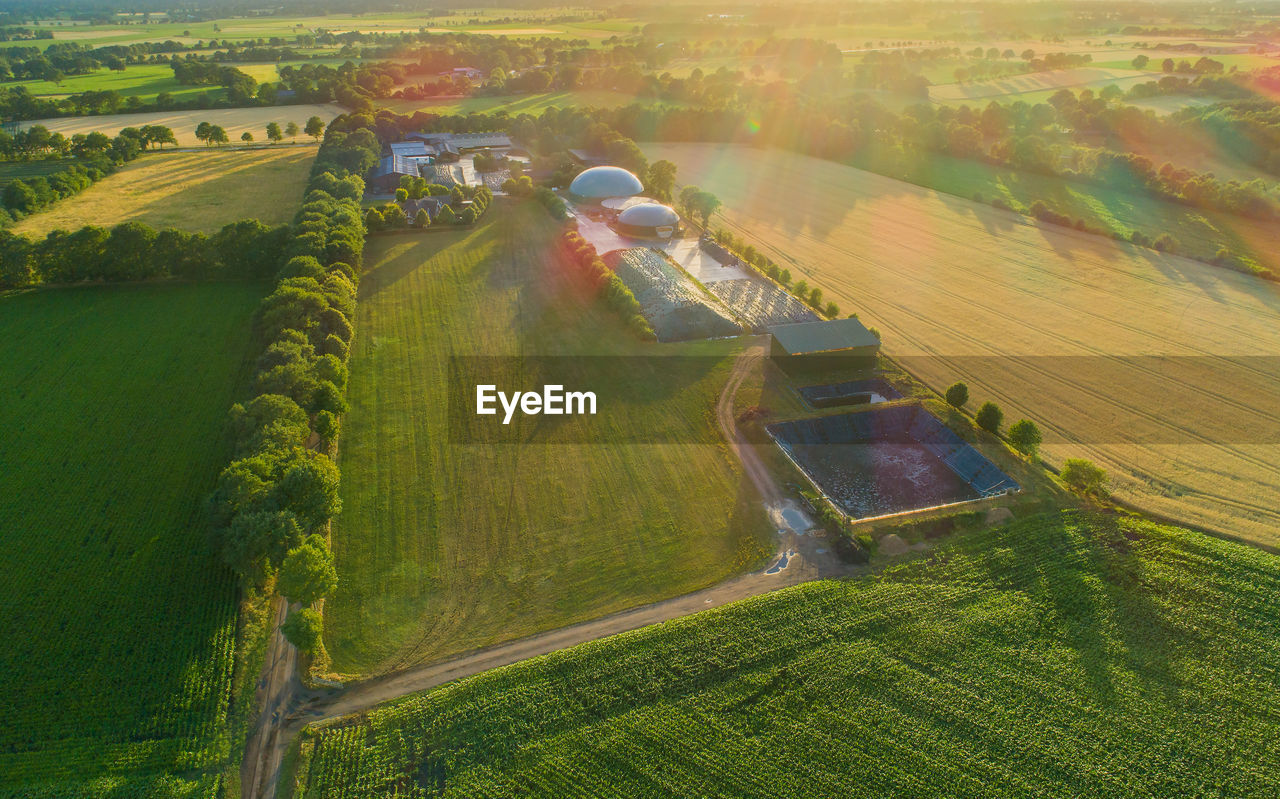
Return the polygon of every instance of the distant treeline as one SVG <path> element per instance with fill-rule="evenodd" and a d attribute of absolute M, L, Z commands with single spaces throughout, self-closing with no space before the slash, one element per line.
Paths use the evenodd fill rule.
<path fill-rule="evenodd" d="M 190 233 L 174 229 L 157 230 L 137 222 L 126 222 L 109 229 L 89 225 L 74 231 L 54 230 L 41 240 L 34 241 L 6 230 L 0 232 L 0 288 L 15 288 L 46 284 L 68 284 L 88 282 L 124 282 L 174 277 L 195 280 L 220 279 L 264 279 L 276 272 L 289 237 L 289 226 L 268 227 L 255 220 L 243 220 L 229 224 L 214 234 Z"/>

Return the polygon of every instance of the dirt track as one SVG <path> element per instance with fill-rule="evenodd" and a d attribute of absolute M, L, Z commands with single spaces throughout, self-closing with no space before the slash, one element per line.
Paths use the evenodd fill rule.
<path fill-rule="evenodd" d="M 264 675 L 264 710 L 247 747 L 241 772 L 242 795 L 251 799 L 274 799 L 282 761 L 294 738 L 308 724 L 357 712 L 383 702 L 492 669 L 591 641 L 685 616 L 809 580 L 860 573 L 864 568 L 842 564 L 824 545 L 824 539 L 786 528 L 779 511 L 788 503 L 753 447 L 737 428 L 734 412 L 734 396 L 752 370 L 763 366 L 764 346 L 755 344 L 740 355 L 716 404 L 717 424 L 764 502 L 768 513 L 780 523 L 779 555 L 788 553 L 785 568 L 776 563 L 763 570 L 740 576 L 708 589 L 468 653 L 440 662 L 423 665 L 351 685 L 327 695 L 304 690 L 296 678 L 296 653 L 276 630 Z"/>
<path fill-rule="evenodd" d="M 274 787 L 283 748 L 277 745 L 282 729 L 281 725 L 291 703 L 302 688 L 297 676 L 297 650 L 286 641 L 279 628 L 288 613 L 287 602 L 277 597 L 274 608 L 273 632 L 256 698 L 262 710 L 248 741 L 241 769 L 241 794 L 246 797 L 258 796 L 261 789 L 269 788 L 267 795 L 274 796 Z"/>

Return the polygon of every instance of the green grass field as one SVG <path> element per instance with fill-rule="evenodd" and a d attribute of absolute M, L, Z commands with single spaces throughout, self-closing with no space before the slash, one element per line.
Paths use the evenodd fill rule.
<path fill-rule="evenodd" d="M 248 348 L 251 316 L 263 291 L 257 284 L 219 284 L 200 286 L 100 287 L 0 295 L 0 475 L 0 539 L 5 555 L 0 564 L 0 708 L 0 797 L 211 796 L 225 771 L 234 771 L 228 718 L 236 627 L 236 588 L 233 576 L 213 558 L 201 520 L 203 500 L 230 454 L 222 433 Z"/>
<path fill-rule="evenodd" d="M 539 94 L 412 100 L 381 100 L 379 104 L 400 114 L 411 114 L 418 111 L 440 114 L 494 113 L 504 111 L 512 115 L 524 113 L 536 115 L 553 106 L 561 108 L 574 107 L 612 108 L 636 104 L 644 106 L 663 105 L 680 105 L 650 98 L 638 98 L 633 95 L 607 90 L 583 90 L 579 91 L 561 91 Z"/>
<path fill-rule="evenodd" d="M 1082 797 L 1273 796 L 1280 792 L 1280 755 L 1273 743 L 1280 710 L 1280 633 L 1274 609 L 1280 600 L 1280 558 L 1177 528 L 1128 519 L 1067 513 L 1037 516 L 1002 529 L 967 534 L 927 556 L 864 579 L 811 583 L 495 670 L 329 725 L 305 741 L 299 760 L 304 799 L 343 799 L 376 795 L 468 797 L 833 796 Z"/>
<path fill-rule="evenodd" d="M 1025 213 L 1036 199 L 1075 219 L 1083 219 L 1089 227 L 1127 235 L 1138 229 L 1153 239 L 1162 233 L 1169 232 L 1179 241 L 1178 253 L 1210 261 L 1220 247 L 1226 247 L 1253 267 L 1264 267 L 1280 274 L 1280 233 L 1275 226 L 1259 220 L 1200 209 L 1151 197 L 1138 187 L 1101 187 L 1093 183 L 1068 181 L 1064 179 L 936 154 L 920 154 L 905 176 L 910 182 L 966 198 L 980 196 L 987 202 L 999 197 L 1015 210 Z M 1157 166 L 1162 162 L 1155 156 Z"/>
<path fill-rule="evenodd" d="M 60 201 L 44 211 L 22 219 L 11 227 L 16 233 L 39 238 L 56 229 L 73 230 L 88 224 L 107 227 L 126 221 L 137 221 L 159 229 L 170 227 L 193 231 L 212 232 L 231 222 L 251 217 L 271 225 L 290 222 L 317 151 L 313 146 L 280 146 L 246 149 L 214 148 L 193 152 L 154 152 L 143 156 L 80 193 Z"/>
<path fill-rule="evenodd" d="M 325 643 L 338 675 L 366 675 L 440 657 L 705 587 L 761 562 L 772 550 L 771 533 L 735 460 L 723 445 L 708 443 L 619 444 L 619 439 L 656 428 L 683 432 L 682 441 L 717 441 L 713 405 L 741 343 L 728 340 L 675 345 L 639 344 L 626 333 L 620 321 L 564 276 L 553 243 L 558 227 L 539 205 L 498 202 L 474 230 L 374 237 L 369 243 L 351 360 L 350 412 L 345 416 L 341 452 L 343 510 L 332 533 L 340 586 L 325 604 Z M 643 353 L 705 355 L 712 361 L 705 376 L 687 383 L 659 374 L 623 406 L 599 408 L 611 435 L 601 443 L 466 444 L 450 441 L 447 393 L 450 355 L 631 355 Z M 577 390 L 600 390 L 578 382 Z"/>
<path fill-rule="evenodd" d="M 153 102 L 157 94 L 168 91 L 176 100 L 188 100 L 206 94 L 213 99 L 220 99 L 226 91 L 219 86 L 192 86 L 179 84 L 174 77 L 173 69 L 167 65 L 129 65 L 125 70 L 117 71 L 103 69 L 84 75 L 69 76 L 60 82 L 27 80 L 5 83 L 6 87 L 24 87 L 31 95 L 60 97 L 90 91 L 115 91 L 125 97 L 136 96 L 145 102 Z"/>

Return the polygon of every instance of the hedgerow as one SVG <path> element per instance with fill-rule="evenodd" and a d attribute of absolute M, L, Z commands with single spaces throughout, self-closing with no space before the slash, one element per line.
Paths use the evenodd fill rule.
<path fill-rule="evenodd" d="M 250 586 L 265 585 L 300 546 L 329 551 L 324 535 L 340 506 L 338 469 L 333 459 L 340 415 L 346 411 L 347 360 L 354 331 L 357 276 L 362 257 L 365 229 L 359 201 L 365 187 L 358 173 L 377 155 L 377 141 L 357 121 L 331 126 L 313 169 L 305 197 L 274 267 L 278 285 L 261 303 L 256 325 L 263 349 L 252 384 L 252 397 L 230 409 L 236 459 L 223 470 L 209 502 L 212 531 L 223 559 Z M 319 646 L 319 636 L 299 637 L 311 650 Z M 320 599 L 322 593 L 307 593 L 308 601 Z M 291 616 L 291 630 L 304 625 Z"/>
<path fill-rule="evenodd" d="M 598 255 L 596 249 L 577 232 L 570 229 L 561 236 L 560 245 L 566 261 L 600 297 L 607 306 L 622 318 L 631 332 L 644 341 L 656 341 L 656 334 L 643 315 L 641 307 L 632 292 Z"/>

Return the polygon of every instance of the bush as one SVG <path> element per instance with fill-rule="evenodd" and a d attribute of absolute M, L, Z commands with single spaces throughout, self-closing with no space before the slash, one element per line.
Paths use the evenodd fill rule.
<path fill-rule="evenodd" d="M 1178 242 L 1175 237 L 1167 233 L 1164 233 L 1157 237 L 1153 243 L 1154 249 L 1162 252 L 1175 253 L 1178 249 Z"/>
<path fill-rule="evenodd" d="M 1031 457 L 1035 457 L 1042 442 L 1042 435 L 1035 423 L 1026 419 L 1021 419 L 1013 424 L 1008 430 L 1008 438 L 1012 446 L 1021 453 Z"/>
<path fill-rule="evenodd" d="M 956 382 L 946 390 L 945 399 L 948 404 L 956 408 L 960 408 L 967 403 L 969 396 L 967 385 L 962 382 Z"/>
<path fill-rule="evenodd" d="M 320 642 L 323 630 L 323 624 L 320 614 L 308 607 L 297 611 L 291 612 L 281 627 L 281 631 L 287 640 L 303 653 L 313 654 Z"/>
<path fill-rule="evenodd" d="M 1089 495 L 1101 495 L 1105 493 L 1105 488 L 1108 478 L 1106 472 L 1087 459 L 1070 458 L 1065 461 L 1061 474 L 1061 478 L 1068 487 L 1079 493 Z"/>
<path fill-rule="evenodd" d="M 975 417 L 975 420 L 979 427 L 993 434 L 999 434 L 999 430 L 1003 419 L 1003 414 L 998 405 L 992 402 L 986 402 L 980 408 Z"/>

